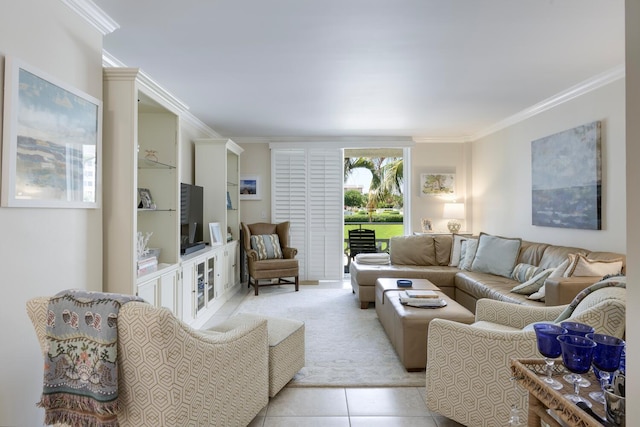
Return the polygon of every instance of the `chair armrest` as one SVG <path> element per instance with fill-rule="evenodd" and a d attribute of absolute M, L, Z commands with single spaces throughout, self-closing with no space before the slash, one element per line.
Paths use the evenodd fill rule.
<path fill-rule="evenodd" d="M 547 307 L 543 307 L 523 305 L 488 299 L 481 299 L 477 301 L 476 310 L 476 321 L 485 321 L 509 326 L 520 329 L 534 322 L 553 321 L 559 316 L 566 306 Z"/>
<path fill-rule="evenodd" d="M 285 247 L 283 249 L 282 247 L 283 257 L 286 259 L 294 259 L 298 251 L 297 248 Z"/>
<path fill-rule="evenodd" d="M 121 393 L 121 425 L 247 425 L 268 402 L 268 349 L 266 321 L 249 322 L 230 331 L 216 334 L 205 334 L 193 329 L 173 316 L 167 309 L 159 309 L 142 303 L 128 303 L 122 306 L 118 320 L 118 358 L 120 365 L 119 389 Z M 144 405 L 139 402 L 154 402 L 154 405 Z"/>
<path fill-rule="evenodd" d="M 602 277 L 577 277 L 574 276 L 570 277 L 548 278 L 545 282 L 545 304 L 548 306 L 552 306 L 571 303 L 574 298 L 579 292 L 602 279 Z"/>
<path fill-rule="evenodd" d="M 258 261 L 258 252 L 252 249 L 247 249 L 246 252 L 246 257 L 252 261 Z"/>
<path fill-rule="evenodd" d="M 493 420 L 497 423 L 509 419 L 511 405 L 515 404 L 521 408 L 526 407 L 526 393 L 521 389 L 514 389 L 510 364 L 510 358 L 539 358 L 534 331 L 522 331 L 510 332 L 489 330 L 442 319 L 434 319 L 429 323 L 427 353 L 426 380 L 426 401 L 429 409 L 468 426 L 488 425 L 486 420 Z"/>

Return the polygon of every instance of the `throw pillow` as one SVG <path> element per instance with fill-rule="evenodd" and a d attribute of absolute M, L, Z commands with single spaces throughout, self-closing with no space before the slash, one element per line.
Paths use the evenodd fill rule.
<path fill-rule="evenodd" d="M 531 278 L 527 281 L 512 288 L 511 292 L 525 295 L 529 295 L 534 293 L 540 290 L 540 288 L 544 285 L 545 281 L 554 270 L 553 268 L 544 270 Z"/>
<path fill-rule="evenodd" d="M 545 289 L 546 285 L 543 284 L 537 292 L 535 292 L 527 297 L 527 299 L 541 301 L 545 301 Z"/>
<path fill-rule="evenodd" d="M 512 273 L 511 278 L 521 283 L 525 282 L 544 270 L 544 268 L 537 266 L 525 263 L 518 263 L 514 268 Z"/>
<path fill-rule="evenodd" d="M 470 238 L 463 241 L 461 245 L 461 258 L 458 267 L 463 270 L 470 270 L 477 248 L 478 240 L 473 238 Z"/>
<path fill-rule="evenodd" d="M 280 245 L 278 234 L 272 234 L 270 235 L 252 235 L 250 239 L 251 244 L 251 248 L 257 252 L 259 260 L 272 259 L 279 259 L 283 258 L 282 251 Z"/>
<path fill-rule="evenodd" d="M 467 238 L 463 236 L 458 235 L 454 235 L 453 238 L 452 250 L 451 253 L 449 266 L 457 267 L 459 265 L 461 257 L 461 249 L 463 241 L 467 240 Z"/>
<path fill-rule="evenodd" d="M 510 278 L 518 256 L 521 244 L 521 238 L 507 238 L 480 233 L 477 249 L 470 270 L 497 275 Z"/>
<path fill-rule="evenodd" d="M 570 260 L 569 258 L 563 262 L 558 266 L 555 269 L 548 278 L 556 278 L 565 277 L 564 274 L 566 270 L 569 265 Z"/>
<path fill-rule="evenodd" d="M 607 260 L 591 260 L 582 254 L 578 254 L 575 261 L 571 266 L 571 271 L 569 271 L 569 276 L 579 277 L 592 276 L 597 276 L 602 277 L 606 275 L 616 275 L 621 273 L 623 261 L 620 258 Z"/>

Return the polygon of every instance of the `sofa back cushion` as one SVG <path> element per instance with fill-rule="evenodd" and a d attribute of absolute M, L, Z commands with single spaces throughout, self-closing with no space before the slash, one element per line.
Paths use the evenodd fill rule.
<path fill-rule="evenodd" d="M 471 270 L 481 272 L 488 273 L 510 278 L 520 251 L 521 239 L 517 238 L 508 238 L 480 233 L 477 249 L 471 266 Z"/>
<path fill-rule="evenodd" d="M 407 265 L 438 265 L 436 255 L 436 247 L 433 236 L 421 235 L 412 235 L 408 236 L 396 236 L 391 238 L 389 244 L 389 252 L 392 264 Z"/>
<path fill-rule="evenodd" d="M 549 245 L 544 251 L 543 255 L 540 261 L 539 266 L 545 268 L 551 268 L 556 267 L 563 263 L 567 259 L 569 254 L 586 254 L 589 252 L 584 249 L 572 247 L 560 246 Z"/>
<path fill-rule="evenodd" d="M 543 255 L 546 248 L 551 245 L 544 243 L 539 243 L 527 241 L 522 241 L 519 255 L 518 257 L 517 264 L 529 264 L 539 266 Z"/>
<path fill-rule="evenodd" d="M 433 236 L 435 249 L 436 259 L 437 265 L 445 266 L 449 265 L 452 250 L 453 240 L 453 235 L 437 235 Z"/>

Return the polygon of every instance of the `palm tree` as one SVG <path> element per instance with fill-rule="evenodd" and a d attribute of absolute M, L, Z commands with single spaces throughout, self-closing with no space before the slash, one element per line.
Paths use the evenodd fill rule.
<path fill-rule="evenodd" d="M 372 158 L 358 157 L 360 158 L 344 158 L 344 178 L 347 179 L 354 169 L 360 168 L 364 168 L 370 171 L 372 175 L 372 180 L 370 185 L 367 203 L 370 219 L 373 211 L 377 208 L 379 204 L 391 199 L 391 195 L 402 195 L 403 169 L 403 159 L 395 157 L 389 158 L 384 157 Z"/>

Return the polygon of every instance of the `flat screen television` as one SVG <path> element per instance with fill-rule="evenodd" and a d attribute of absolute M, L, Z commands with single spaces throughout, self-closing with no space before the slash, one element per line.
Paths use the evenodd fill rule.
<path fill-rule="evenodd" d="M 202 245 L 204 224 L 203 223 L 203 187 L 191 184 L 181 183 L 180 211 L 181 237 L 181 252 L 185 253 L 187 249 L 198 245 Z"/>

